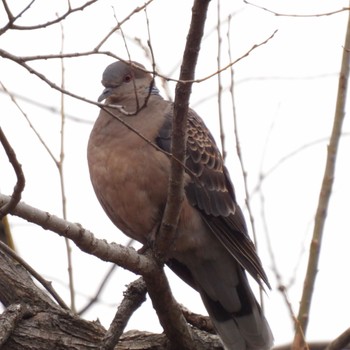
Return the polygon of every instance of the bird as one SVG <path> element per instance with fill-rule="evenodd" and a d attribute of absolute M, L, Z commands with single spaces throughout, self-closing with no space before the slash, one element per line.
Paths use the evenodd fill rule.
<path fill-rule="evenodd" d="M 184 195 L 174 241 L 168 249 L 166 264 L 182 279 L 193 288 L 198 291 L 225 349 L 230 350 L 264 350 L 273 347 L 273 334 L 248 282 L 246 271 L 262 286 L 271 287 L 253 243 L 249 236 L 243 213 L 236 200 L 235 190 L 220 152 L 212 135 L 201 118 L 193 109 L 189 108 L 187 116 Z M 87 156 L 91 182 L 98 200 L 111 221 L 126 235 L 146 246 L 152 244 L 159 228 L 166 203 L 171 163 L 170 159 L 174 104 L 162 97 L 154 82 L 154 75 L 138 62 L 121 60 L 111 63 L 104 71 L 102 77 L 103 92 L 97 100 L 103 104 L 91 132 L 88 143 Z"/>

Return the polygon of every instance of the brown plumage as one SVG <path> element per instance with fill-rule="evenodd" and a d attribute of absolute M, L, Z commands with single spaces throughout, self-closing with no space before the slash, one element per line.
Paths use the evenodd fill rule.
<path fill-rule="evenodd" d="M 234 189 L 220 153 L 211 134 L 199 116 L 191 108 L 188 113 L 185 188 L 186 195 L 182 206 L 174 244 L 169 249 L 169 266 L 186 282 L 199 292 L 218 333 L 227 349 L 270 349 L 273 341 L 270 329 L 250 288 L 244 270 L 248 271 L 260 285 L 264 282 L 269 287 L 268 280 L 248 234 L 243 215 L 236 202 Z M 154 86 L 152 76 L 142 70 L 143 66 L 135 62 L 125 63 L 118 61 L 107 67 L 104 73 L 102 82 L 105 88 L 99 100 L 106 100 L 106 105 L 117 105 L 117 108 L 107 107 L 109 112 L 101 111 L 91 134 L 88 147 L 88 158 L 91 180 L 99 201 L 113 223 L 127 235 L 145 244 L 153 239 L 161 221 L 166 200 L 170 165 L 169 158 L 146 141 L 150 141 L 168 153 L 171 149 L 171 140 L 173 105 L 161 97 Z M 145 140 L 128 128 L 120 119 L 144 136 Z"/>

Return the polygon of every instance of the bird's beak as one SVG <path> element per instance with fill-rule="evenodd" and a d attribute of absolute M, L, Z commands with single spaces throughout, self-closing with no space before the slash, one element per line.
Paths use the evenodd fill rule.
<path fill-rule="evenodd" d="M 103 91 L 101 95 L 99 96 L 98 101 L 99 102 L 101 102 L 110 96 L 113 92 L 113 88 L 107 87 L 103 90 Z"/>

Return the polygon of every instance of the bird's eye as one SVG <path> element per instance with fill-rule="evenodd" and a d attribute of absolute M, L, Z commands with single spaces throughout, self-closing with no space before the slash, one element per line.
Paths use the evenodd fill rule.
<path fill-rule="evenodd" d="M 132 80 L 132 76 L 130 74 L 126 74 L 128 75 L 125 75 L 124 80 L 124 82 L 128 83 L 129 82 Z"/>

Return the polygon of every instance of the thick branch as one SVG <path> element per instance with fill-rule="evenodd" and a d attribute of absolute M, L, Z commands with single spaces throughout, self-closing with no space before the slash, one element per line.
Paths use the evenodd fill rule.
<path fill-rule="evenodd" d="M 46 212 L 43 212 L 20 202 L 12 212 L 12 214 L 19 216 L 46 229 L 48 229 L 74 241 L 77 246 L 83 251 L 96 256 L 103 260 L 113 262 L 137 274 L 142 274 L 146 282 L 148 291 L 159 318 L 161 324 L 165 330 L 167 335 L 176 348 L 189 349 L 200 349 L 199 344 L 202 342 L 197 338 L 197 344 L 194 348 L 194 338 L 191 336 L 182 313 L 172 295 L 163 269 L 155 263 L 152 257 L 148 258 L 147 256 L 139 254 L 132 248 L 127 248 L 117 244 L 113 243 L 108 244 L 105 240 L 96 239 L 90 231 L 84 229 L 80 225 L 68 222 Z M 10 197 L 0 194 L 0 206 L 10 200 Z"/>
<path fill-rule="evenodd" d="M 29 349 L 44 350 L 51 349 L 72 350 L 101 349 L 101 343 L 106 331 L 98 322 L 88 322 L 68 311 L 61 308 L 52 301 L 47 294 L 35 285 L 26 270 L 9 256 L 0 251 L 0 301 L 6 306 L 10 305 L 0 318 L 0 340 L 2 350 L 24 350 Z M 164 334 L 153 334 L 145 332 L 133 332 L 125 333 L 121 338 L 115 350 L 134 350 L 138 349 L 151 350 L 166 350 L 170 349 L 168 340 Z M 199 350 L 222 349 L 218 337 L 201 331 L 195 331 L 196 337 L 202 341 L 195 343 L 195 348 Z"/>
<path fill-rule="evenodd" d="M 28 221 L 36 224 L 44 228 L 52 231 L 64 237 L 71 239 L 82 251 L 95 256 L 105 261 L 113 262 L 137 274 L 149 273 L 154 270 L 154 263 L 146 257 L 138 253 L 132 248 L 128 248 L 115 243 L 108 243 L 104 240 L 98 239 L 94 237 L 93 233 L 85 229 L 78 224 L 69 222 L 47 212 L 41 211 L 22 202 L 21 201 L 11 213 Z M 0 207 L 10 201 L 10 197 L 0 193 Z"/>
<path fill-rule="evenodd" d="M 159 320 L 165 332 L 171 343 L 173 349 L 190 349 L 194 350 L 201 347 L 193 345 L 195 340 L 194 335 L 190 330 L 180 309 L 172 294 L 163 268 L 159 266 L 158 270 L 154 271 L 156 273 L 144 275 L 144 279 L 146 283 L 148 292 L 152 301 L 152 305 L 156 311 Z"/>
<path fill-rule="evenodd" d="M 174 158 L 171 159 L 171 172 L 169 180 L 169 184 L 167 201 L 160 230 L 157 237 L 156 244 L 156 252 L 162 260 L 166 259 L 167 251 L 173 242 L 179 217 L 184 194 L 184 168 L 182 164 L 185 163 L 187 116 L 192 83 L 182 83 L 178 82 L 175 95 L 171 152 Z M 156 278 L 161 278 L 161 284 L 155 284 L 152 276 L 144 276 L 154 306 L 156 310 L 161 323 L 174 348 L 189 349 L 197 349 L 199 346 L 194 344 L 193 335 L 188 327 L 181 311 L 169 290 L 168 284 L 163 270 L 160 268 Z M 191 23 L 186 43 L 179 80 L 193 80 L 195 75 L 195 69 L 200 49 L 200 46 L 203 34 L 209 0 L 195 0 L 192 10 L 192 16 Z M 152 297 L 153 292 L 156 295 L 162 295 L 161 299 Z M 166 299 L 166 303 L 158 302 Z M 165 306 L 168 310 L 163 310 Z M 166 311 L 171 309 L 171 313 Z"/>
<path fill-rule="evenodd" d="M 127 290 L 124 294 L 124 298 L 120 305 L 116 314 L 112 322 L 110 327 L 106 333 L 102 342 L 101 350 L 113 350 L 119 339 L 123 333 L 126 326 L 130 318 L 136 309 L 137 310 L 146 299 L 146 295 L 147 291 L 146 285 L 143 279 L 139 278 L 128 286 Z"/>
<path fill-rule="evenodd" d="M 192 84 L 191 82 L 185 83 L 179 81 L 193 81 L 195 75 L 195 71 L 205 24 L 206 16 L 209 4 L 209 0 L 195 0 L 192 10 L 192 18 L 182 62 L 179 80 L 176 86 L 176 91 L 174 103 L 174 109 L 171 153 L 178 161 L 171 159 L 171 172 L 168 191 L 168 198 L 159 235 L 157 242 L 157 248 L 160 255 L 166 256 L 166 251 L 173 241 L 183 199 L 184 193 L 184 168 L 180 163 L 185 164 L 186 140 L 187 116 Z"/>

